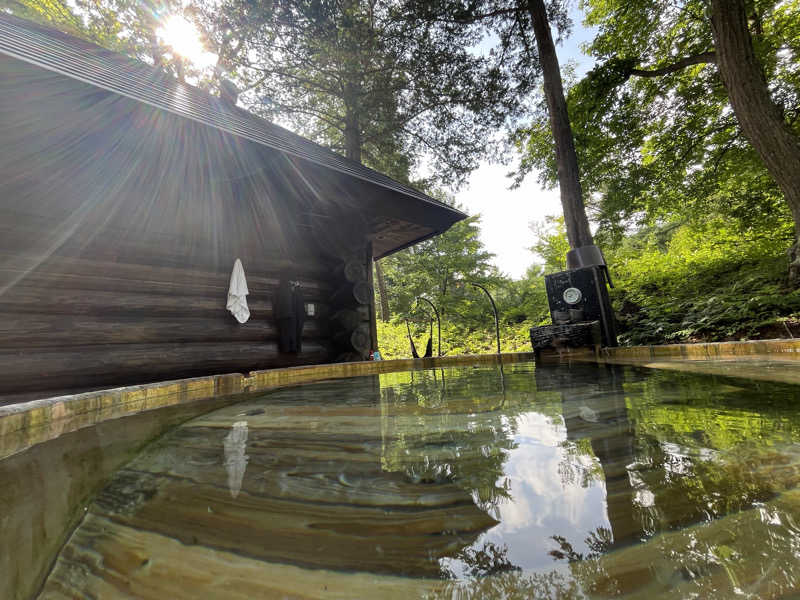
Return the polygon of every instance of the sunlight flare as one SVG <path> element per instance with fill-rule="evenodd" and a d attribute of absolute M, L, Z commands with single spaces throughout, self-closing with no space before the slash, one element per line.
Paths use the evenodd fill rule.
<path fill-rule="evenodd" d="M 181 57 L 188 60 L 197 67 L 205 67 L 213 65 L 216 61 L 217 56 L 207 51 L 202 44 L 199 33 L 193 24 L 181 15 L 172 15 L 165 20 L 163 25 L 157 31 L 159 38 Z"/>

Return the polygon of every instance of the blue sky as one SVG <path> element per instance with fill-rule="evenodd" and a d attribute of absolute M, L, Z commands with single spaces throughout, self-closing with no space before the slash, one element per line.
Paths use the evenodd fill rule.
<path fill-rule="evenodd" d="M 484 163 L 471 176 L 467 185 L 456 194 L 456 198 L 469 214 L 481 213 L 482 241 L 488 250 L 496 255 L 494 261 L 500 270 L 516 279 L 522 277 L 529 266 L 538 260 L 528 249 L 534 241 L 529 225 L 533 221 L 541 221 L 548 215 L 560 215 L 561 208 L 558 190 L 543 190 L 535 174 L 530 174 L 519 189 L 509 190 L 511 180 L 505 176 L 513 166 Z M 592 39 L 595 30 L 582 27 L 583 13 L 573 6 L 571 13 L 573 24 L 573 33 L 557 50 L 561 66 L 572 60 L 577 66 L 576 73 L 580 76 L 593 66 L 593 60 L 581 52 L 580 46 Z"/>

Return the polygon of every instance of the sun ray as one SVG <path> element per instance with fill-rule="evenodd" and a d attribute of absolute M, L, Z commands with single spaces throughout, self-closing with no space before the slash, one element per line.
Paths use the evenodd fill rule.
<path fill-rule="evenodd" d="M 196 27 L 187 19 L 179 15 L 173 15 L 166 18 L 162 26 L 158 29 L 157 34 L 162 41 L 172 49 L 175 53 L 188 60 L 196 67 L 207 67 L 212 65 L 217 61 L 217 56 L 207 50 L 203 45 Z"/>

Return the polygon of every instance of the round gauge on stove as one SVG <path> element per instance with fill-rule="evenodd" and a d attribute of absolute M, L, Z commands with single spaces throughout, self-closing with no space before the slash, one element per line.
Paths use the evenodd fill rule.
<path fill-rule="evenodd" d="M 580 302 L 582 298 L 582 294 L 580 290 L 574 287 L 570 287 L 563 291 L 563 299 L 566 303 L 570 305 L 574 305 Z"/>

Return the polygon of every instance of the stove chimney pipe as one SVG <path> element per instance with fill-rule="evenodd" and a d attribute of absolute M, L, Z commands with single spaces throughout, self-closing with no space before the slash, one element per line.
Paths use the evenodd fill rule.
<path fill-rule="evenodd" d="M 227 104 L 231 106 L 235 106 L 238 99 L 239 91 L 236 85 L 228 79 L 222 79 L 219 86 L 220 94 L 220 99 Z"/>

